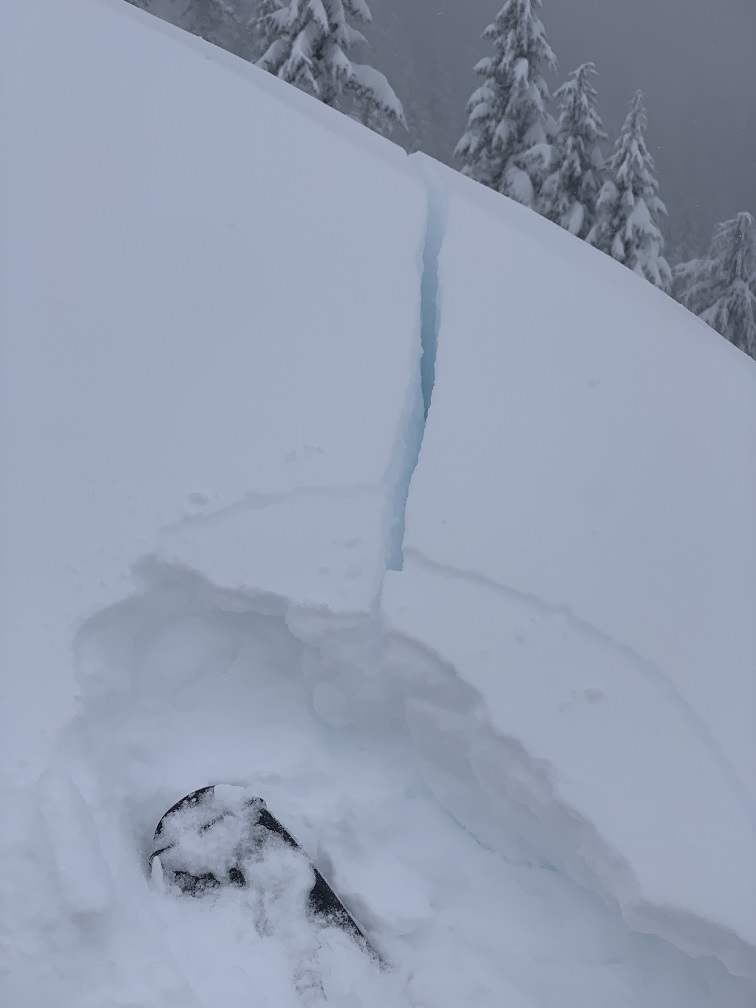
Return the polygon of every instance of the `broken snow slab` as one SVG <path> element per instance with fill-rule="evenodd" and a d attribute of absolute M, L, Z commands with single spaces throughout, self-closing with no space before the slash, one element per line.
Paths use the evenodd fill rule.
<path fill-rule="evenodd" d="M 756 430 L 756 370 L 753 363 L 655 288 L 535 214 L 418 155 L 418 171 L 433 180 L 434 216 L 444 223 L 438 270 L 438 348 L 432 405 L 408 500 L 403 572 L 387 575 L 382 603 L 390 627 L 438 658 L 477 691 L 487 736 L 454 736 L 486 802 L 508 806 L 520 829 L 549 859 L 615 901 L 633 927 L 663 935 L 692 955 L 718 955 L 733 972 L 756 977 L 756 877 L 754 812 L 756 608 L 753 437 Z M 442 733 L 427 710 L 411 717 L 419 747 L 438 750 Z"/>

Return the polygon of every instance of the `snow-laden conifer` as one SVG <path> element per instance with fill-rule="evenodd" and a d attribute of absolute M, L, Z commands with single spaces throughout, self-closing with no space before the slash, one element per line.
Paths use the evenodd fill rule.
<path fill-rule="evenodd" d="M 664 242 L 658 222 L 667 209 L 659 198 L 654 162 L 646 144 L 647 119 L 642 93 L 638 90 L 631 100 L 630 108 L 613 151 L 606 164 L 605 179 L 596 202 L 596 219 L 586 238 L 589 242 L 664 290 L 668 290 L 671 283 L 670 268 L 662 254 Z"/>
<path fill-rule="evenodd" d="M 184 25 L 188 30 L 201 37 L 225 48 L 230 48 L 233 41 L 240 31 L 240 24 L 238 20 L 236 7 L 232 0 L 190 0 L 186 8 Z"/>
<path fill-rule="evenodd" d="M 251 28 L 258 6 L 258 0 L 183 0 L 129 0 L 154 12 L 159 10 L 161 17 L 245 59 L 253 59 L 255 54 L 255 40 Z"/>
<path fill-rule="evenodd" d="M 674 269 L 673 293 L 682 303 L 744 352 L 756 359 L 756 222 L 749 212 L 741 212 L 731 219 L 719 224 L 715 227 L 708 255 L 704 258 L 681 264 Z"/>
<path fill-rule="evenodd" d="M 607 138 L 597 108 L 597 93 L 590 80 L 597 72 L 593 63 L 589 62 L 581 65 L 554 94 L 560 99 L 559 114 L 548 174 L 542 186 L 538 209 L 543 215 L 579 237 L 585 237 L 594 222 L 596 201 L 602 182 L 603 155 L 600 144 Z"/>
<path fill-rule="evenodd" d="M 396 123 L 405 124 L 401 103 L 383 74 L 371 67 L 353 62 L 349 55 L 354 47 L 366 43 L 365 37 L 354 25 L 365 25 L 373 21 L 366 0 L 263 0 L 256 22 L 258 34 L 266 43 L 258 65 L 332 106 L 346 106 L 344 110 L 375 128 L 389 129 Z"/>
<path fill-rule="evenodd" d="M 555 125 L 547 110 L 549 92 L 542 75 L 544 68 L 555 69 L 556 59 L 546 39 L 543 25 L 538 15 L 542 0 L 507 0 L 493 22 L 484 30 L 483 37 L 493 42 L 494 54 L 483 59 L 474 68 L 484 82 L 472 95 L 467 106 L 468 126 L 454 153 L 463 161 L 462 172 L 478 181 L 533 208 L 536 204 L 548 161 L 549 146 Z"/>

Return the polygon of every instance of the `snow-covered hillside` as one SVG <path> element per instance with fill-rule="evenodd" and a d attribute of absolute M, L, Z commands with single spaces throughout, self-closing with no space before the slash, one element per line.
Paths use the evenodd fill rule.
<path fill-rule="evenodd" d="M 444 219 L 438 271 L 439 346 L 433 404 L 408 502 L 404 573 L 388 578 L 383 603 L 393 625 L 448 661 L 484 700 L 490 725 L 505 742 L 468 753 L 483 803 L 515 804 L 550 858 L 617 898 L 628 920 L 640 929 L 659 931 L 695 955 L 715 951 L 735 970 L 756 975 L 756 863 L 752 857 L 756 816 L 756 706 L 754 601 L 756 532 L 749 518 L 756 495 L 756 467 L 749 463 L 756 426 L 755 372 L 744 355 L 712 336 L 666 296 L 521 208 L 429 160 L 423 160 L 437 194 L 434 212 Z M 529 757 L 523 766 L 508 749 L 514 741 Z"/>
<path fill-rule="evenodd" d="M 4 142 L 2 304 L 2 781 L 0 1001 L 13 1008 L 55 1003 L 63 1008 L 277 1005 L 550 1006 L 579 1005 L 752 1008 L 756 994 L 753 744 L 756 479 L 750 457 L 756 421 L 756 366 L 659 292 L 557 228 L 421 156 L 412 156 L 277 80 L 116 0 L 42 0 L 2 10 L 1 106 Z M 382 971 L 343 939 L 274 901 L 264 912 L 243 892 L 209 901 L 179 900 L 149 887 L 144 864 L 157 818 L 181 795 L 217 779 L 254 786 L 313 856 L 391 966 Z"/>

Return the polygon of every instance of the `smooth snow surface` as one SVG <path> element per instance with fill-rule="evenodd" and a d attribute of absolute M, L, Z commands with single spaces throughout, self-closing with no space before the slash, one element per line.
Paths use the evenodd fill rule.
<path fill-rule="evenodd" d="M 4 142 L 2 309 L 2 832 L 0 836 L 0 1003 L 8 1008 L 495 1007 L 754 1008 L 755 983 L 726 971 L 756 974 L 746 898 L 751 888 L 746 665 L 754 652 L 744 612 L 753 610 L 753 484 L 746 463 L 755 396 L 753 367 L 662 297 L 556 228 L 393 146 L 279 81 L 116 0 L 41 0 L 2 9 L 0 104 Z M 280 857 L 265 863 L 267 886 L 182 899 L 147 877 L 146 860 L 157 820 L 182 795 L 215 781 L 254 789 L 313 858 L 387 962 L 383 969 L 335 929 L 313 923 L 303 910 L 309 875 Z M 523 298 L 546 275 L 553 295 Z"/>

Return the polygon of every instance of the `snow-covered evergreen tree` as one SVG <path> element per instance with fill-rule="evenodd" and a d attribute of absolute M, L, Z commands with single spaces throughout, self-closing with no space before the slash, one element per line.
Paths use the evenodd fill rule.
<path fill-rule="evenodd" d="M 252 59 L 254 55 L 255 38 L 251 27 L 257 11 L 259 0 L 129 0 L 142 6 L 149 2 L 151 11 L 159 8 L 161 17 L 245 59 Z"/>
<path fill-rule="evenodd" d="M 708 255 L 704 258 L 681 264 L 674 271 L 673 293 L 677 299 L 731 342 L 756 359 L 756 222 L 749 212 L 741 212 L 731 219 L 719 224 L 715 227 Z"/>
<path fill-rule="evenodd" d="M 556 59 L 546 39 L 543 25 L 538 15 L 543 0 L 508 0 L 484 32 L 483 37 L 493 42 L 494 54 L 481 60 L 474 69 L 484 79 L 467 104 L 468 128 L 454 151 L 463 162 L 462 172 L 478 181 L 531 207 L 536 206 L 541 186 L 547 170 L 549 147 L 556 125 L 546 109 L 550 94 L 542 75 L 543 68 L 555 69 Z"/>
<path fill-rule="evenodd" d="M 258 0 L 257 12 L 253 20 L 253 29 L 257 42 L 258 55 L 255 61 L 258 65 L 260 61 L 280 35 L 280 29 L 276 21 L 285 5 L 285 0 Z"/>
<path fill-rule="evenodd" d="M 702 219 L 702 208 L 687 194 L 676 193 L 676 212 L 665 222 L 665 257 L 671 267 L 697 259 L 704 255 L 710 241 L 711 233 L 711 223 Z"/>
<path fill-rule="evenodd" d="M 366 0 L 263 0 L 256 23 L 259 37 L 264 40 L 265 50 L 257 62 L 261 67 L 318 98 L 326 104 L 340 107 L 369 125 L 387 131 L 396 123 L 405 124 L 401 103 L 383 74 L 369 66 L 355 63 L 349 57 L 353 47 L 367 43 L 365 38 L 352 22 L 363 25 L 371 23 L 372 17 Z"/>
<path fill-rule="evenodd" d="M 236 12 L 230 0 L 189 0 L 186 7 L 185 22 L 187 29 L 193 33 L 215 44 L 227 47 L 229 42 L 239 30 L 239 26 L 236 16 Z"/>
<path fill-rule="evenodd" d="M 606 164 L 606 176 L 596 202 L 596 219 L 586 238 L 589 242 L 664 290 L 668 290 L 671 283 L 670 267 L 662 255 L 664 241 L 659 225 L 660 216 L 667 212 L 659 197 L 654 162 L 646 144 L 647 119 L 642 93 L 638 90 L 631 100 L 630 108 L 613 151 Z"/>
<path fill-rule="evenodd" d="M 596 74 L 595 65 L 589 62 L 581 65 L 554 94 L 560 101 L 557 127 L 548 174 L 542 186 L 538 207 L 540 213 L 579 237 L 585 237 L 594 223 L 596 201 L 602 182 L 603 155 L 600 144 L 607 138 L 597 108 L 597 94 L 590 78 Z"/>

